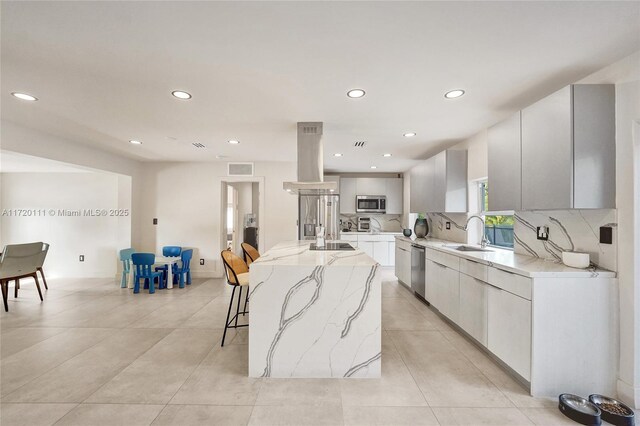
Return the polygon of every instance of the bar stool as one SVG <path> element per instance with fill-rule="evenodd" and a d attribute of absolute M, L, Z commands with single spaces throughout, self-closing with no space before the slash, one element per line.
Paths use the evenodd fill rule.
<path fill-rule="evenodd" d="M 227 314 L 221 347 L 224 346 L 227 330 L 229 328 L 234 328 L 247 327 L 249 324 L 244 324 L 238 325 L 238 318 L 239 314 L 246 314 L 246 302 L 244 311 L 240 312 L 240 305 L 242 297 L 242 291 L 243 287 L 247 287 L 247 294 L 248 296 L 249 274 L 249 269 L 246 263 L 238 256 L 229 250 L 225 250 L 221 252 L 221 256 L 225 269 L 227 283 L 233 287 L 232 293 Z M 230 314 L 232 307 L 236 290 L 238 288 L 240 289 L 238 295 L 236 313 L 230 320 Z"/>
<path fill-rule="evenodd" d="M 256 248 L 249 244 L 244 242 L 240 245 L 243 251 L 244 260 L 250 268 L 251 263 L 255 262 L 260 256 L 260 254 Z"/>

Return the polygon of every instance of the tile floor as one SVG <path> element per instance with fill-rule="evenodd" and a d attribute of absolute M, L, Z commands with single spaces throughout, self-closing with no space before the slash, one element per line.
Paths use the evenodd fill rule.
<path fill-rule="evenodd" d="M 189 288 L 158 291 L 154 296 L 146 293 L 135 295 L 110 280 L 51 280 L 44 304 L 40 304 L 32 284 L 25 282 L 19 298 L 10 300 L 10 313 L 1 313 L 0 425 L 27 425 L 313 425 L 537 425 L 572 424 L 558 412 L 553 400 L 535 399 L 476 348 L 396 281 L 391 270 L 383 271 L 383 350 L 382 379 L 255 379 L 247 377 L 247 329 L 229 333 L 226 347 L 219 348 L 230 291 L 222 280 L 196 280 Z"/>

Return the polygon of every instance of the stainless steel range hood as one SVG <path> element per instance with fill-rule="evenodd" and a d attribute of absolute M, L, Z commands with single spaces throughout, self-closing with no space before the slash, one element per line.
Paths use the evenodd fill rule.
<path fill-rule="evenodd" d="M 323 122 L 299 122 L 297 125 L 297 163 L 298 181 L 294 182 L 283 182 L 283 189 L 293 194 L 302 195 L 327 195 L 337 192 L 338 186 L 337 182 L 324 182 L 323 175 L 323 145 L 321 139 L 323 131 Z"/>

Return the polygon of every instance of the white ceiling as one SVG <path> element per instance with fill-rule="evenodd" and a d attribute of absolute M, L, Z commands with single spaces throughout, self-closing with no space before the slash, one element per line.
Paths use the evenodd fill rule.
<path fill-rule="evenodd" d="M 577 80 L 639 49 L 640 2 L 627 2 L 95 2 L 1 2 L 2 118 L 145 161 L 190 161 L 215 160 L 217 155 L 229 156 L 222 161 L 295 160 L 296 121 L 324 121 L 325 168 L 334 171 L 369 171 L 372 164 L 381 172 L 406 170 L 427 154 L 469 136 L 564 85 Z M 24 91 L 40 98 L 32 104 L 12 98 L 11 91 Z M 461 87 L 468 93 L 458 100 L 444 100 L 444 92 Z M 191 101 L 179 101 L 169 94 L 178 88 L 194 94 Z M 353 87 L 367 90 L 365 98 L 353 100 L 344 95 Z M 358 139 L 369 142 L 364 150 L 351 147 Z M 418 132 L 414 139 L 401 137 L 407 131 Z M 227 139 L 240 139 L 241 145 L 227 145 Z M 206 144 L 205 150 L 192 147 L 193 141 Z M 129 139 L 142 140 L 143 146 L 131 146 Z M 336 151 L 345 154 L 341 159 L 332 156 Z M 392 158 L 381 158 L 385 151 L 393 154 Z"/>

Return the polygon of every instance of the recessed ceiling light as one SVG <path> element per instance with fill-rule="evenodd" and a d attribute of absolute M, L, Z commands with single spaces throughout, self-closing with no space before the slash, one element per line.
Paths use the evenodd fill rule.
<path fill-rule="evenodd" d="M 192 98 L 192 95 L 187 92 L 183 91 L 173 91 L 172 94 L 175 97 L 183 100 L 187 100 Z"/>
<path fill-rule="evenodd" d="M 465 91 L 461 89 L 455 89 L 445 93 L 444 97 L 448 99 L 452 99 L 460 97 L 464 95 L 465 93 Z"/>
<path fill-rule="evenodd" d="M 365 91 L 361 89 L 353 89 L 347 92 L 347 96 L 351 98 L 360 98 L 364 96 L 365 95 Z"/>
<path fill-rule="evenodd" d="M 231 144 L 238 144 L 241 143 L 237 140 L 229 140 L 228 143 Z"/>
<path fill-rule="evenodd" d="M 31 101 L 36 101 L 39 100 L 35 97 L 31 95 L 23 93 L 17 92 L 12 92 L 11 94 L 15 97 L 22 100 Z"/>
<path fill-rule="evenodd" d="M 411 132 L 403 134 L 404 137 L 412 137 L 416 136 L 416 133 L 414 132 Z"/>
<path fill-rule="evenodd" d="M 373 169 L 377 169 L 377 166 L 372 166 L 369 168 Z"/>
<path fill-rule="evenodd" d="M 384 155 L 383 153 L 383 157 L 390 157 L 393 155 L 389 153 L 385 153 Z"/>
<path fill-rule="evenodd" d="M 143 143 L 141 141 L 135 140 L 131 140 L 129 141 L 131 144 L 140 145 Z"/>
<path fill-rule="evenodd" d="M 334 157 L 341 157 L 344 155 L 341 153 L 336 153 L 335 152 Z"/>

